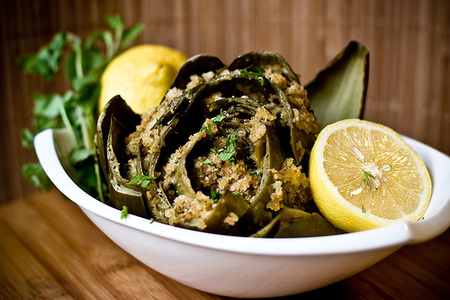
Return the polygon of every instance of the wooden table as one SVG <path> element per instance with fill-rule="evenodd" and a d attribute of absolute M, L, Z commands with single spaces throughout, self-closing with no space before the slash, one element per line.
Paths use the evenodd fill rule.
<path fill-rule="evenodd" d="M 198 291 L 178 283 L 150 269 L 132 257 L 106 237 L 82 212 L 75 204 L 64 198 L 57 190 L 49 193 L 38 193 L 0 205 L 0 299 L 205 299 L 229 299 Z M 321 289 L 300 295 L 286 297 L 282 299 L 450 299 L 450 229 L 443 234 L 434 240 L 422 244 L 406 246 L 374 266 L 348 279 Z"/>

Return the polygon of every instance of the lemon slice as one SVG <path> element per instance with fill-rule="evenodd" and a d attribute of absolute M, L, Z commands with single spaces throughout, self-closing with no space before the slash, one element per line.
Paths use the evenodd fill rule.
<path fill-rule="evenodd" d="M 174 49 L 160 45 L 151 45 L 147 44 L 133 47 L 127 50 L 112 60 L 102 74 L 101 83 L 101 92 L 99 102 L 100 111 L 108 101 L 116 95 L 120 95 L 135 112 L 141 114 L 145 112 L 150 108 L 159 104 L 175 77 L 180 67 L 188 59 L 184 54 Z"/>
<path fill-rule="evenodd" d="M 310 167 L 310 183 L 314 200 L 322 214 L 335 226 L 349 232 L 371 229 L 402 221 L 418 221 L 427 209 L 431 196 L 432 184 L 427 168 L 417 153 L 393 130 L 385 126 L 372 122 L 356 119 L 347 119 L 329 125 L 321 131 L 311 152 Z"/>

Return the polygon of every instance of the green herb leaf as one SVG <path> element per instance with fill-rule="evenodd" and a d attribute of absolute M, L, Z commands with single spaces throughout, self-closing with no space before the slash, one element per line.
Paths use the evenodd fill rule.
<path fill-rule="evenodd" d="M 365 210 L 364 205 L 362 205 L 362 213 L 366 213 L 366 208 Z"/>
<path fill-rule="evenodd" d="M 211 190 L 210 194 L 210 198 L 215 202 L 219 201 L 222 196 L 219 189 L 214 190 L 216 191 L 212 190 Z"/>
<path fill-rule="evenodd" d="M 151 181 L 152 180 L 156 179 L 156 177 L 139 174 L 137 175 L 129 181 L 129 184 L 136 184 L 141 186 L 144 188 L 146 188 Z"/>
<path fill-rule="evenodd" d="M 239 69 L 239 71 L 241 74 L 241 75 L 245 77 L 259 79 L 260 84 L 263 85 L 264 85 L 264 75 L 262 71 L 261 71 L 256 72 L 248 70 L 253 66 L 251 65 L 243 69 Z"/>
<path fill-rule="evenodd" d="M 207 160 L 206 158 L 203 162 L 203 164 L 208 164 L 213 162 L 211 160 L 207 158 Z"/>
<path fill-rule="evenodd" d="M 237 139 L 237 136 L 234 134 L 229 134 L 226 140 L 225 145 L 228 151 L 230 152 L 234 152 L 236 149 L 235 143 Z"/>
<path fill-rule="evenodd" d="M 25 164 L 22 168 L 22 174 L 27 178 L 37 187 L 39 187 L 46 191 L 50 190 L 52 186 L 52 184 L 50 180 L 47 176 L 41 165 L 38 163 L 28 163 L 30 164 Z"/>
<path fill-rule="evenodd" d="M 49 44 L 45 45 L 41 48 L 37 54 L 19 57 L 19 63 L 21 67 L 26 73 L 42 75 L 46 80 L 52 79 L 59 70 L 61 59 L 67 40 L 67 34 L 64 32 L 59 32 L 52 39 Z"/>
<path fill-rule="evenodd" d="M 225 114 L 224 116 L 221 108 L 219 115 L 218 115 L 213 119 L 213 123 L 219 123 L 225 119 Z"/>
<path fill-rule="evenodd" d="M 90 157 L 95 157 L 95 150 L 93 149 L 89 149 L 82 147 L 80 147 L 73 150 L 72 151 L 70 155 L 70 162 L 74 165 L 86 160 Z"/>
<path fill-rule="evenodd" d="M 200 130 L 200 132 L 204 131 L 206 134 L 209 140 L 213 139 L 212 138 L 211 125 L 208 123 L 206 127 L 202 127 Z"/>
<path fill-rule="evenodd" d="M 120 49 L 123 49 L 129 46 L 134 39 L 144 30 L 145 26 L 143 23 L 140 23 L 134 26 L 129 29 L 124 30 L 120 46 Z"/>
<path fill-rule="evenodd" d="M 90 34 L 84 43 L 80 37 L 70 32 L 57 32 L 49 43 L 41 47 L 37 53 L 19 57 L 17 61 L 25 73 L 40 75 L 49 80 L 59 73 L 63 67 L 71 87 L 66 93 L 61 95 L 54 93 L 47 95 L 36 94 L 33 98 L 34 104 L 32 125 L 33 123 L 33 130 L 27 129 L 22 132 L 22 143 L 24 147 L 33 146 L 34 132 L 38 133 L 49 128 L 67 128 L 76 150 L 71 154 L 71 162 L 75 166 L 78 182 L 84 190 L 103 201 L 103 191 L 106 185 L 102 181 L 94 155 L 95 147 L 93 142 L 96 128 L 95 124 L 98 114 L 98 100 L 100 92 L 100 79 L 105 66 L 121 51 L 130 44 L 135 37 L 143 30 L 143 25 L 139 24 L 130 28 L 125 28 L 125 23 L 120 15 L 109 16 L 105 17 L 112 30 L 98 30 Z M 23 172 L 32 183 L 45 189 L 51 184 L 39 164 L 28 164 L 23 167 Z M 93 46 L 95 41 L 104 41 L 104 47 Z M 64 65 L 62 58 L 66 52 L 67 58 Z M 149 182 L 142 182 L 143 186 Z"/>
<path fill-rule="evenodd" d="M 251 176 L 255 176 L 261 180 L 262 178 L 262 174 L 261 174 L 256 171 L 251 171 L 250 174 Z"/>
<path fill-rule="evenodd" d="M 243 199 L 245 198 L 238 192 L 233 192 L 234 195 L 238 196 Z"/>
<path fill-rule="evenodd" d="M 219 158 L 223 161 L 226 161 L 231 159 L 234 155 L 234 153 L 232 152 L 223 152 L 219 154 Z"/>
<path fill-rule="evenodd" d="M 33 147 L 34 143 L 34 136 L 32 132 L 28 129 L 24 129 L 21 133 L 21 139 L 22 145 L 24 148 L 28 148 Z"/>
<path fill-rule="evenodd" d="M 364 170 L 362 170 L 364 173 L 365 177 L 363 179 L 363 184 L 367 186 L 371 185 L 370 184 L 370 178 L 375 179 L 375 177 L 370 173 Z"/>
<path fill-rule="evenodd" d="M 127 206 L 123 206 L 122 209 L 121 214 L 121 218 L 122 220 L 127 218 L 128 216 L 128 210 Z"/>

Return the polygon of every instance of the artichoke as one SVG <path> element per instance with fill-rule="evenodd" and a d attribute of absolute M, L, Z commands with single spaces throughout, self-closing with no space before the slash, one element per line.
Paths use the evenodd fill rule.
<path fill-rule="evenodd" d="M 112 98 L 99 117 L 96 140 L 99 162 L 109 187 L 112 205 L 119 209 L 126 205 L 130 213 L 153 219 L 160 222 L 191 229 L 216 233 L 260 237 L 310 236 L 317 232 L 316 224 L 320 224 L 320 234 L 333 234 L 338 232 L 316 213 L 309 187 L 308 166 L 310 151 L 320 129 L 305 90 L 297 76 L 282 56 L 272 52 L 258 51 L 239 56 L 227 67 L 216 57 L 208 55 L 198 55 L 191 58 L 181 67 L 172 85 L 159 105 L 150 109 L 141 116 L 134 113 L 120 96 Z"/>

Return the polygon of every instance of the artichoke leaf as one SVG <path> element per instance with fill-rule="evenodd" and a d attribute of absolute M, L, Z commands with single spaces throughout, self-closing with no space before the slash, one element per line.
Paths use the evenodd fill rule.
<path fill-rule="evenodd" d="M 279 170 L 284 162 L 285 158 L 281 149 L 279 141 L 277 137 L 275 129 L 267 125 L 265 140 L 266 151 L 263 162 L 263 166 L 261 182 L 248 211 L 243 217 L 246 221 L 247 224 L 265 225 L 271 221 L 273 217 L 273 213 L 265 208 L 267 204 L 271 199 L 270 195 L 274 192 L 272 185 L 274 181 L 273 175 L 271 169 Z M 248 230 L 248 228 L 243 230 Z"/>
<path fill-rule="evenodd" d="M 195 74 L 200 76 L 202 74 L 211 71 L 215 71 L 218 69 L 225 67 L 222 61 L 217 57 L 206 54 L 198 54 L 188 59 L 180 68 L 173 82 L 172 86 L 181 89 L 185 89 L 189 81 L 191 76 Z"/>
<path fill-rule="evenodd" d="M 295 104 L 290 102 L 285 94 L 279 87 L 272 83 L 272 87 L 277 94 L 285 112 L 286 120 L 290 133 L 290 139 L 289 143 L 291 147 L 292 152 L 298 164 L 302 164 L 305 166 L 307 166 L 309 159 L 309 153 L 315 141 L 316 137 L 314 131 L 308 133 L 304 130 L 299 128 L 294 122 L 294 117 L 293 108 L 295 108 Z"/>
<path fill-rule="evenodd" d="M 143 217 L 148 217 L 148 214 L 143 194 L 139 186 L 132 185 L 128 185 L 129 180 L 121 174 L 121 164 L 126 163 L 123 161 L 118 161 L 124 159 L 123 157 L 119 158 L 117 157 L 117 153 L 124 153 L 123 144 L 125 133 L 125 126 L 115 119 L 114 115 L 111 116 L 110 127 L 107 143 L 107 158 L 109 170 L 108 183 L 112 203 L 115 208 L 120 209 L 124 206 L 127 206 L 129 213 Z"/>
<path fill-rule="evenodd" d="M 324 218 L 319 214 L 315 212 L 309 213 L 299 209 L 285 207 L 280 212 L 270 223 L 255 233 L 250 236 L 253 237 L 269 237 L 282 238 L 305 237 L 321 236 L 337 234 L 342 232 L 334 227 Z"/>
<path fill-rule="evenodd" d="M 312 82 L 308 83 L 305 87 L 308 93 L 308 97 L 310 101 L 320 127 L 322 128 L 329 124 L 333 123 L 342 119 L 363 117 L 364 107 L 368 84 L 369 70 L 369 50 L 362 44 L 356 41 L 352 41 L 321 71 L 315 77 Z"/>
<path fill-rule="evenodd" d="M 235 215 L 238 219 L 246 213 L 249 208 L 250 204 L 241 196 L 230 192 L 226 192 L 214 206 L 212 212 L 208 216 L 205 222 L 207 226 L 206 231 L 217 233 L 224 233 L 236 235 L 240 235 L 238 226 L 233 225 L 229 225 L 224 222 L 225 218 L 231 215 Z"/>
<path fill-rule="evenodd" d="M 160 183 L 155 180 L 150 180 L 150 181 L 146 188 L 146 197 L 149 210 L 152 216 L 157 220 L 163 223 L 167 223 L 168 219 L 165 215 L 165 211 L 171 207 L 169 200 Z M 154 142 L 152 151 L 145 155 L 143 159 L 143 169 L 144 173 L 151 177 L 157 177 L 156 167 L 162 152 L 161 150 L 165 144 L 165 139 L 172 130 L 176 123 L 172 123 L 167 126 L 160 126 L 159 138 Z"/>
<path fill-rule="evenodd" d="M 286 77 L 289 82 L 294 81 L 299 82 L 299 78 L 295 73 L 290 66 L 282 56 L 276 53 L 267 51 L 254 51 L 242 55 L 237 58 L 230 64 L 228 68 L 230 71 L 237 70 L 243 70 L 255 72 L 263 72 L 267 69 L 275 66 L 279 67 L 282 74 Z"/>
<path fill-rule="evenodd" d="M 174 175 L 175 187 L 178 195 L 186 195 L 192 199 L 196 197 L 196 193 L 191 184 L 186 167 L 186 159 L 188 155 L 192 150 L 199 140 L 200 141 L 203 137 L 202 133 L 197 133 L 182 147 L 179 149 L 182 151 L 178 160 L 175 164 L 175 173 Z"/>
<path fill-rule="evenodd" d="M 108 178 L 108 165 L 106 157 L 106 147 L 108 136 L 110 129 L 111 116 L 113 116 L 123 124 L 130 130 L 130 134 L 134 130 L 136 126 L 140 123 L 141 119 L 140 115 L 136 114 L 118 94 L 110 100 L 105 106 L 101 112 L 98 119 L 97 124 L 97 134 L 95 138 L 97 149 L 97 153 L 100 167 L 102 171 L 106 178 Z"/>
<path fill-rule="evenodd" d="M 259 94 L 263 96 L 256 99 L 259 103 L 263 105 L 268 103 L 266 99 L 268 98 L 268 94 L 265 88 L 261 85 L 257 79 L 235 76 L 231 77 L 225 76 L 212 80 L 200 91 L 196 95 L 194 101 L 200 103 L 204 109 L 208 107 L 212 101 L 207 99 L 212 95 L 219 92 L 221 93 L 221 98 L 244 98 L 242 97 L 250 98 L 254 95 Z"/>

